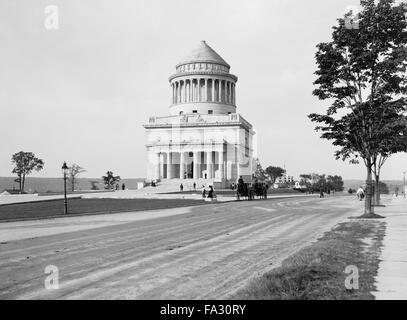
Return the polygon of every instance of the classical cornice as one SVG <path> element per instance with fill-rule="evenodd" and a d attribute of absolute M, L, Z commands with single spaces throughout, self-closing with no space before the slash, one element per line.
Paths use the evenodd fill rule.
<path fill-rule="evenodd" d="M 241 127 L 251 131 L 252 127 L 250 124 L 243 122 L 238 121 L 240 122 L 214 122 L 210 123 L 206 122 L 200 123 L 182 123 L 178 124 L 178 123 L 175 125 L 170 123 L 156 124 L 148 124 L 142 125 L 146 129 L 156 129 L 161 128 L 159 129 L 168 128 L 177 128 L 175 129 L 181 128 L 202 127 Z"/>
<path fill-rule="evenodd" d="M 235 81 L 236 82 L 238 81 L 238 77 L 232 74 L 228 73 L 219 72 L 215 71 L 191 71 L 187 72 L 183 72 L 174 74 L 168 78 L 170 82 L 175 79 L 178 78 L 190 76 L 202 75 L 203 76 L 215 76 L 229 78 Z"/>

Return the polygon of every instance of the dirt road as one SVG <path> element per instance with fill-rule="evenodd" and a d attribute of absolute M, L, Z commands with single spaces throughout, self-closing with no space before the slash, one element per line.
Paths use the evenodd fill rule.
<path fill-rule="evenodd" d="M 0 299 L 213 299 L 226 298 L 244 285 L 251 279 L 275 267 L 286 257 L 313 241 L 325 231 L 344 219 L 362 205 L 352 197 L 334 197 L 325 199 L 311 198 L 301 198 L 218 204 L 182 209 L 171 209 L 145 213 L 141 212 L 106 216 L 93 216 L 74 220 L 70 218 L 45 221 L 37 224 L 26 222 L 0 224 Z M 44 282 L 48 275 L 43 272 L 48 265 L 57 266 L 59 274 L 59 289 L 45 289 Z M 6 236 L 2 238 L 2 230 L 9 230 Z"/>

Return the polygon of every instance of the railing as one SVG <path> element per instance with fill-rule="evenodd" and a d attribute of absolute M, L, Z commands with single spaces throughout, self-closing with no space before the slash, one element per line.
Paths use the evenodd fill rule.
<path fill-rule="evenodd" d="M 251 127 L 250 123 L 246 120 L 239 114 L 235 113 L 231 114 L 224 115 L 214 114 L 213 115 L 207 114 L 190 114 L 170 116 L 160 117 L 150 117 L 149 120 L 148 125 L 165 125 L 172 124 L 170 125 L 184 124 L 215 123 L 242 123 L 247 126 Z"/>

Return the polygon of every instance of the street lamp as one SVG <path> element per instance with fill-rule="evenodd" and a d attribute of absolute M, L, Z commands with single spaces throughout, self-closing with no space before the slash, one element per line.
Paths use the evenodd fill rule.
<path fill-rule="evenodd" d="M 63 173 L 64 185 L 64 214 L 66 215 L 68 213 L 67 206 L 67 200 L 66 183 L 67 177 L 68 167 L 66 163 L 67 162 L 64 162 L 62 168 L 61 168 Z"/>

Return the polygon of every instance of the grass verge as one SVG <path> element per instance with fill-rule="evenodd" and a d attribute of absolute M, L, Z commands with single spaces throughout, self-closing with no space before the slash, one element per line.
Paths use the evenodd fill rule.
<path fill-rule="evenodd" d="M 208 203 L 202 200 L 178 199 L 90 199 L 78 199 L 68 199 L 68 211 L 70 215 L 81 214 L 98 214 L 128 212 L 150 210 L 164 209 L 200 205 L 204 205 Z M 0 221 L 8 221 L 45 218 L 50 217 L 64 216 L 64 203 L 62 198 L 57 200 L 42 201 L 27 203 L 19 203 L 0 205 Z"/>
<path fill-rule="evenodd" d="M 377 274 L 379 262 L 379 257 L 385 230 L 385 222 L 370 220 L 355 220 L 340 224 L 332 230 L 326 233 L 315 243 L 303 249 L 284 260 L 281 266 L 252 281 L 248 286 L 238 292 L 232 299 L 281 300 L 369 300 L 374 298 L 371 292 L 375 290 L 374 278 Z M 347 290 L 345 286 L 345 279 L 350 275 L 345 273 L 345 268 L 352 265 L 357 267 L 359 272 L 359 289 Z"/>

